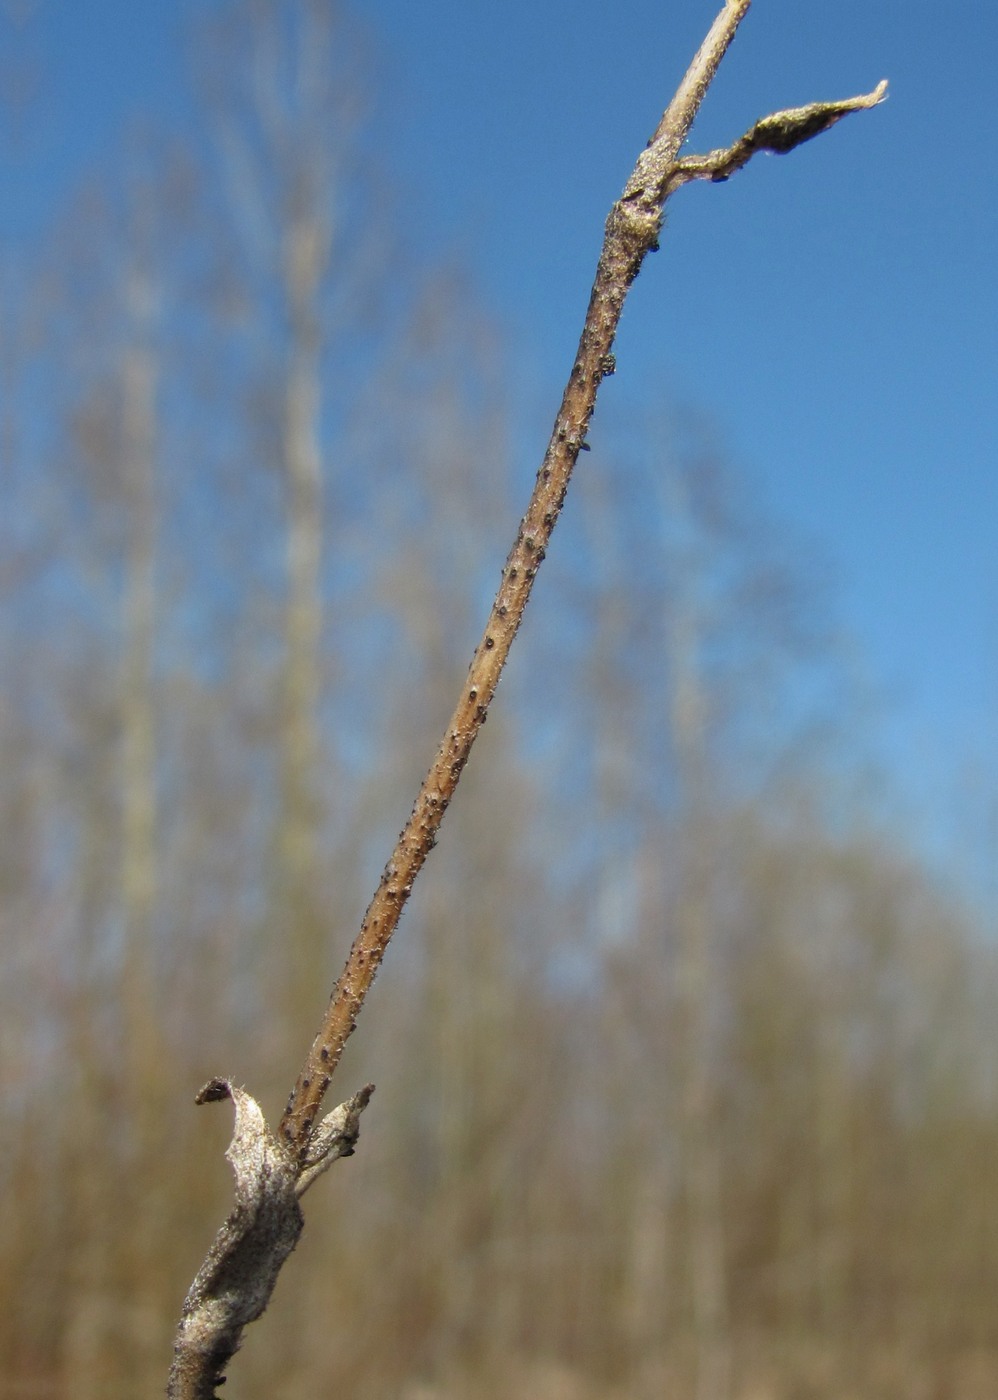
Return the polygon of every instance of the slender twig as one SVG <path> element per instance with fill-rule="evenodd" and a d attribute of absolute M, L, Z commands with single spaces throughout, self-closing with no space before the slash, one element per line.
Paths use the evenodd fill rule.
<path fill-rule="evenodd" d="M 666 199 L 678 185 L 695 178 L 719 178 L 744 164 L 758 149 L 789 150 L 851 111 L 880 102 L 887 88 L 883 83 L 868 96 L 837 103 L 820 103 L 761 119 L 733 150 L 680 162 L 677 158 L 708 86 L 749 5 L 749 0 L 732 0 L 717 17 L 610 215 L 579 346 L 536 484 L 502 573 L 499 589 L 460 696 L 408 820 L 387 863 L 279 1125 L 282 1137 L 300 1155 L 305 1152 L 317 1113 L 416 878 L 436 840 L 438 829 L 487 713 L 564 499 L 572 470 L 585 441 L 601 380 L 615 370 L 612 347 L 626 294 L 647 253 L 656 247 Z M 727 155 L 731 169 L 723 170 L 721 157 Z"/>
<path fill-rule="evenodd" d="M 178 1331 L 169 1394 L 175 1400 L 210 1399 L 245 1325 L 264 1310 L 279 1269 L 302 1227 L 297 1199 L 331 1161 L 352 1151 L 371 1085 L 316 1123 L 321 1103 L 417 876 L 428 855 L 491 702 L 563 503 L 574 465 L 585 441 L 601 380 L 615 371 L 612 348 L 626 294 L 648 252 L 657 247 L 666 198 L 682 184 L 697 178 L 724 179 L 762 149 L 785 152 L 831 126 L 848 112 L 875 105 L 887 92 L 884 82 L 865 97 L 789 110 L 762 119 L 729 150 L 680 159 L 679 152 L 715 72 L 751 1 L 727 0 L 610 213 L 579 346 L 536 483 L 501 575 L 499 590 L 454 711 L 410 815 L 387 864 L 288 1103 L 277 1134 L 272 1136 L 252 1098 L 226 1081 L 212 1081 L 199 1096 L 199 1103 L 230 1096 L 236 1104 L 237 1130 L 228 1154 L 236 1176 L 236 1204 L 191 1288 Z"/>

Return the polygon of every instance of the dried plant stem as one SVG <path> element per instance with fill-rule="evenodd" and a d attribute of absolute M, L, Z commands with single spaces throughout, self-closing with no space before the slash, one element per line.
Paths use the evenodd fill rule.
<path fill-rule="evenodd" d="M 365 915 L 318 1032 L 292 1092 L 280 1128 L 280 1137 L 301 1156 L 305 1153 L 321 1102 L 418 874 L 436 840 L 438 829 L 492 700 L 561 507 L 578 454 L 583 448 L 601 380 L 614 371 L 612 347 L 626 294 L 648 252 L 656 247 L 665 201 L 674 188 L 692 178 L 724 178 L 720 153 L 712 153 L 710 170 L 676 159 L 709 84 L 749 5 L 749 0 L 734 0 L 721 10 L 607 221 L 604 242 L 577 354 L 534 489 L 503 570 L 498 593 L 457 703 L 435 757 Z M 732 168 L 744 163 L 758 149 L 789 150 L 848 112 L 881 100 L 884 84 L 871 95 L 841 103 L 821 104 L 765 118 L 733 149 Z M 753 131 L 772 137 L 751 142 Z"/>
<path fill-rule="evenodd" d="M 885 95 L 886 83 L 864 97 L 788 110 L 762 119 L 729 150 L 680 159 L 679 153 L 708 86 L 749 5 L 749 0 L 730 0 L 720 12 L 610 215 L 578 350 L 530 500 L 503 570 L 498 593 L 453 715 L 369 907 L 275 1135 L 270 1132 L 254 1099 L 225 1080 L 212 1080 L 201 1093 L 199 1103 L 231 1097 L 236 1109 L 236 1132 L 228 1153 L 236 1179 L 235 1203 L 188 1295 L 177 1337 L 168 1393 L 172 1400 L 203 1400 L 214 1395 L 245 1326 L 264 1310 L 280 1268 L 301 1232 L 300 1195 L 335 1158 L 351 1154 L 372 1089 L 368 1085 L 317 1123 L 318 1110 L 416 878 L 436 840 L 438 830 L 493 697 L 561 507 L 578 454 L 583 449 L 601 380 L 614 371 L 612 348 L 626 294 L 648 252 L 656 248 L 666 198 L 692 178 L 725 179 L 762 148 L 783 153 L 829 127 L 848 112 L 875 105 Z"/>

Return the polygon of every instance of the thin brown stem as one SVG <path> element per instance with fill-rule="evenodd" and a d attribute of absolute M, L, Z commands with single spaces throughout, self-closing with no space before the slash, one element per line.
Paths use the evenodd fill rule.
<path fill-rule="evenodd" d="M 649 149 L 657 150 L 669 160 L 674 159 L 686 138 L 704 96 L 740 24 L 750 7 L 751 0 L 729 0 L 717 16 L 663 115 L 649 144 Z"/>
<path fill-rule="evenodd" d="M 717 17 L 607 221 L 604 242 L 576 356 L 532 494 L 502 573 L 498 592 L 457 703 L 406 824 L 389 859 L 287 1105 L 279 1135 L 303 1159 L 325 1093 L 418 874 L 435 842 L 440 825 L 487 713 L 562 506 L 574 465 L 585 441 L 600 383 L 614 368 L 612 348 L 626 294 L 648 252 L 656 247 L 665 201 L 674 186 L 678 154 L 717 67 L 749 7 L 749 0 L 731 0 Z"/>
<path fill-rule="evenodd" d="M 647 253 L 656 247 L 666 198 L 683 183 L 696 178 L 725 178 L 760 149 L 785 151 L 825 129 L 842 116 L 883 99 L 885 84 L 864 98 L 797 109 L 765 118 L 728 151 L 683 159 L 678 155 L 705 93 L 750 1 L 729 0 L 718 16 L 610 214 L 578 349 L 534 489 L 502 572 L 498 593 L 457 703 L 411 813 L 388 862 L 291 1096 L 277 1135 L 272 1136 L 254 1100 L 224 1080 L 211 1081 L 199 1098 L 203 1103 L 230 1096 L 236 1105 L 236 1132 L 228 1154 L 236 1176 L 236 1201 L 189 1293 L 178 1332 L 169 1393 L 176 1400 L 201 1400 L 214 1394 L 243 1330 L 266 1306 L 278 1272 L 302 1225 L 298 1197 L 334 1158 L 352 1153 L 370 1085 L 317 1123 L 318 1110 L 416 878 L 436 840 L 438 829 L 487 713 L 562 506 L 578 453 L 583 449 L 600 384 L 615 368 L 612 348 L 626 294 Z"/>

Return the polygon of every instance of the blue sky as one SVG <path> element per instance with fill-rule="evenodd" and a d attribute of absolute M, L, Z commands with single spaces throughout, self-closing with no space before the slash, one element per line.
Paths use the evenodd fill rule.
<path fill-rule="evenodd" d="M 985 818 L 998 804 L 998 473 L 995 468 L 998 385 L 998 277 L 994 228 L 998 187 L 990 158 L 998 10 L 983 3 L 899 3 L 895 0 L 755 0 L 693 131 L 692 149 L 728 143 L 766 111 L 811 100 L 849 96 L 890 79 L 890 100 L 785 158 L 759 158 L 724 187 L 688 187 L 671 202 L 661 253 L 647 264 L 626 308 L 607 411 L 672 395 L 715 418 L 728 451 L 756 484 L 765 508 L 830 576 L 841 619 L 856 641 L 857 668 L 880 701 L 876 743 L 899 795 L 899 816 L 954 863 L 998 861 Z M 472 265 L 514 349 L 525 481 L 532 475 L 575 346 L 607 210 L 716 10 L 716 0 L 581 0 L 508 0 L 501 5 L 464 0 L 355 0 L 354 9 L 372 33 L 382 85 L 383 123 L 414 243 L 458 250 Z M 12 4 L 0 6 L 4 72 L 25 75 L 37 86 L 30 128 L 4 130 L 2 234 L 7 249 L 37 237 L 84 171 L 112 156 L 124 125 L 141 114 L 186 121 L 184 24 L 207 0 L 35 0 L 16 21 Z"/>

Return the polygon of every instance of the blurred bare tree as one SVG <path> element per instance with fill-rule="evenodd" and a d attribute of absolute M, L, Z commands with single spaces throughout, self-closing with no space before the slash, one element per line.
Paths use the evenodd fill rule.
<path fill-rule="evenodd" d="M 336 788 L 339 759 L 334 731 L 321 721 L 330 658 L 328 589 L 334 570 L 325 556 L 330 504 L 347 492 L 356 463 L 346 464 L 345 417 L 355 383 L 348 369 L 370 346 L 375 290 L 386 267 L 388 231 L 372 158 L 364 159 L 363 135 L 369 104 L 362 44 L 336 0 L 250 0 L 217 8 L 200 32 L 199 77 L 211 117 L 240 275 L 235 294 L 264 396 L 262 465 L 278 473 L 285 542 L 282 643 L 279 693 L 280 805 L 274 832 L 276 862 L 268 916 L 280 959 L 274 971 L 283 984 L 289 1010 L 304 1005 L 326 935 L 325 862 L 320 857 L 326 791 Z"/>

